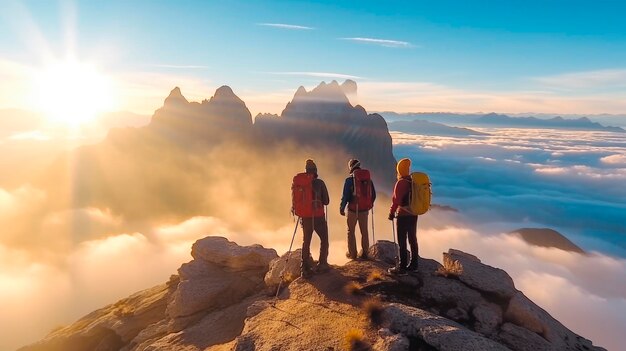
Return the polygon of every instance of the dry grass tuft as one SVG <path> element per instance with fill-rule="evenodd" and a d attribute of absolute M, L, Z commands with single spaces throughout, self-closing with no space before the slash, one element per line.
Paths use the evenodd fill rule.
<path fill-rule="evenodd" d="M 351 329 L 346 334 L 344 340 L 345 343 L 344 348 L 350 351 L 367 351 L 371 350 L 371 346 L 369 344 L 365 339 L 364 334 L 361 330 Z"/>
<path fill-rule="evenodd" d="M 368 276 L 367 278 L 367 282 L 379 281 L 383 280 L 383 274 L 381 271 L 377 270 L 373 270 Z"/>
<path fill-rule="evenodd" d="M 290 272 L 286 272 L 283 277 L 283 281 L 285 285 L 289 285 L 292 282 L 298 277 L 296 276 L 295 276 Z"/>
<path fill-rule="evenodd" d="M 438 269 L 435 273 L 438 275 L 446 277 L 455 277 L 461 275 L 463 272 L 463 267 L 461 263 L 457 260 L 453 260 L 446 255 L 444 255 L 444 265 Z"/>
<path fill-rule="evenodd" d="M 362 307 L 369 319 L 372 325 L 379 326 L 383 324 L 384 318 L 384 308 L 381 301 L 377 298 L 372 298 L 365 301 L 362 305 Z"/>
<path fill-rule="evenodd" d="M 349 281 L 344 287 L 344 290 L 347 294 L 352 295 L 359 295 L 363 293 L 362 289 L 362 285 L 357 282 L 353 281 Z"/>

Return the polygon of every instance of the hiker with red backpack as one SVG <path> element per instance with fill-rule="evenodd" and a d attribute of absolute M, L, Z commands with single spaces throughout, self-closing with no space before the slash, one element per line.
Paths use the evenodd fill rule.
<path fill-rule="evenodd" d="M 355 233 L 356 224 L 358 222 L 361 234 L 361 247 L 362 251 L 358 258 L 367 260 L 369 247 L 368 218 L 369 212 L 373 207 L 376 196 L 375 188 L 370 175 L 369 171 L 360 167 L 360 161 L 357 159 L 351 159 L 348 163 L 348 167 L 350 175 L 345 179 L 340 208 L 340 215 L 345 216 L 345 212 L 346 204 L 348 207 L 347 220 L 348 232 L 347 230 L 348 248 L 347 257 L 353 260 L 357 258 L 357 249 Z"/>
<path fill-rule="evenodd" d="M 292 210 L 299 218 L 303 231 L 302 257 L 301 264 L 301 276 L 304 278 L 310 278 L 313 272 L 313 264 L 310 253 L 310 248 L 313 232 L 315 231 L 319 237 L 321 242 L 320 253 L 317 268 L 317 272 L 324 272 L 330 268 L 327 262 L 329 245 L 328 230 L 324 207 L 329 204 L 329 195 L 324 181 L 318 178 L 317 167 L 313 160 L 307 158 L 304 173 L 299 173 L 294 177 L 292 185 Z"/>
<path fill-rule="evenodd" d="M 411 198 L 413 186 L 413 181 L 410 173 L 411 161 L 407 157 L 399 161 L 397 165 L 397 181 L 394 187 L 392 202 L 388 219 L 392 221 L 397 217 L 396 225 L 399 248 L 399 261 L 396 266 L 389 269 L 389 273 L 403 275 L 408 272 L 415 272 L 418 268 L 418 245 L 416 236 L 418 215 L 413 212 L 411 208 Z M 411 250 L 411 262 L 407 265 L 408 258 L 407 245 L 407 239 Z"/>

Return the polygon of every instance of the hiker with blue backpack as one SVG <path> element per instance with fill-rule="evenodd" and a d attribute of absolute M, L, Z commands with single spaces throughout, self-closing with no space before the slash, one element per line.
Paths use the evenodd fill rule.
<path fill-rule="evenodd" d="M 397 180 L 394 188 L 391 207 L 388 219 L 392 221 L 396 218 L 396 230 L 399 247 L 399 261 L 396 266 L 389 269 L 389 273 L 401 275 L 418 270 L 419 255 L 418 254 L 417 229 L 418 215 L 424 214 L 430 208 L 431 192 L 431 186 L 429 178 L 425 173 L 417 172 L 410 173 L 411 164 L 411 160 L 407 158 L 402 158 L 397 165 Z M 407 240 L 411 249 L 410 264 L 408 261 Z"/>
<path fill-rule="evenodd" d="M 348 249 L 346 256 L 353 260 L 357 258 L 362 259 L 368 259 L 369 242 L 368 223 L 368 218 L 369 212 L 373 207 L 376 196 L 376 192 L 369 171 L 360 167 L 361 165 L 359 159 L 350 159 L 348 163 L 349 176 L 345 179 L 340 207 L 340 215 L 345 216 L 346 214 L 345 209 L 347 204 L 348 209 L 347 218 L 347 233 Z M 361 254 L 358 256 L 356 242 L 355 231 L 357 222 L 358 222 L 361 235 Z"/>

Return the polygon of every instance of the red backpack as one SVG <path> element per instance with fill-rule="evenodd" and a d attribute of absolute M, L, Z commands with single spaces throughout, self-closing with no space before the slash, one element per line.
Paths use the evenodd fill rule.
<path fill-rule="evenodd" d="M 373 206 L 373 201 L 372 182 L 369 170 L 363 169 L 357 169 L 353 171 L 353 201 L 351 201 L 349 205 L 349 209 L 355 211 L 365 211 L 370 210 Z"/>
<path fill-rule="evenodd" d="M 292 190 L 292 204 L 295 214 L 300 217 L 324 217 L 324 208 L 320 201 L 315 199 L 313 187 L 313 181 L 315 178 L 313 174 L 307 173 L 300 173 L 293 177 Z"/>

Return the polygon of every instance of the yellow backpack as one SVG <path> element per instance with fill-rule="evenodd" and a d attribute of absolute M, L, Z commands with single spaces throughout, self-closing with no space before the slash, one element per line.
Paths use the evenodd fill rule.
<path fill-rule="evenodd" d="M 431 183 L 427 174 L 420 172 L 412 172 L 410 175 L 412 181 L 411 194 L 409 205 L 411 212 L 417 215 L 425 214 L 429 209 L 431 204 L 432 192 Z"/>

